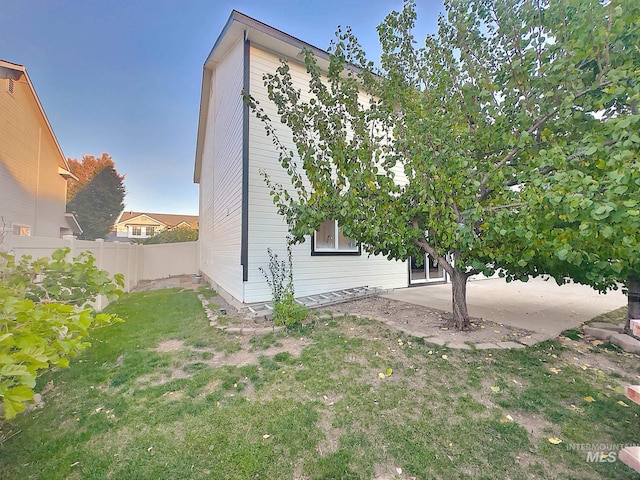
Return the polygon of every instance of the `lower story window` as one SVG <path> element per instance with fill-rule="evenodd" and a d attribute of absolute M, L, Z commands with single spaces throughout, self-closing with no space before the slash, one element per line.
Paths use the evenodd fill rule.
<path fill-rule="evenodd" d="M 141 236 L 142 234 L 142 228 L 138 226 L 132 226 L 131 229 L 131 235 L 134 236 Z"/>
<path fill-rule="evenodd" d="M 149 236 L 153 236 L 155 233 L 155 227 L 146 227 L 146 235 Z"/>
<path fill-rule="evenodd" d="M 336 220 L 327 220 L 321 224 L 316 232 L 314 233 L 312 245 L 312 255 L 338 255 L 342 254 L 353 255 L 361 255 L 360 245 L 354 240 L 344 235 Z"/>
<path fill-rule="evenodd" d="M 29 226 L 19 225 L 14 225 L 13 228 L 13 234 L 17 236 L 31 236 L 31 229 Z"/>

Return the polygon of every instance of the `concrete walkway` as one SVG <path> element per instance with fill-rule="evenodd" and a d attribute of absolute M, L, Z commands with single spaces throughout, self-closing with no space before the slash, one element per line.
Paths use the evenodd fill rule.
<path fill-rule="evenodd" d="M 467 301 L 470 315 L 514 327 L 530 330 L 543 335 L 547 338 L 554 338 L 567 329 L 576 327 L 598 315 L 627 305 L 627 299 L 620 290 L 601 294 L 587 286 L 572 284 L 558 286 L 553 280 L 545 281 L 539 277 L 526 282 L 506 282 L 502 279 L 490 279 L 470 281 L 467 287 Z M 382 297 L 451 312 L 451 284 L 438 284 L 398 289 Z"/>

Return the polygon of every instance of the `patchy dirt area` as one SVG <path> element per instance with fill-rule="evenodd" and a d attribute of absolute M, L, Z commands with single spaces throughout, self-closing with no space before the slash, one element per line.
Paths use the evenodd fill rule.
<path fill-rule="evenodd" d="M 323 311 L 330 311 L 334 316 L 343 315 L 351 315 L 367 317 L 380 321 L 392 328 L 403 331 L 414 336 L 422 337 L 427 341 L 431 339 L 439 339 L 452 345 L 471 343 L 476 344 L 526 340 L 531 338 L 532 332 L 477 318 L 472 319 L 471 330 L 460 332 L 447 327 L 448 314 L 442 311 L 421 306 L 380 297 L 374 296 L 326 307 Z"/>

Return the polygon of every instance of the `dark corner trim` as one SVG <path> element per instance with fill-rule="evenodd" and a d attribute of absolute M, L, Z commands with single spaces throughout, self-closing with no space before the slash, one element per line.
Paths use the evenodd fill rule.
<path fill-rule="evenodd" d="M 248 224 L 249 206 L 249 114 L 250 116 L 249 106 L 243 102 L 243 130 L 242 134 L 243 138 L 242 146 L 242 210 L 241 214 L 242 218 L 241 223 L 241 254 L 240 262 L 243 268 L 243 282 L 248 281 L 248 238 L 249 228 Z M 243 84 L 244 94 L 249 94 L 250 90 L 250 44 L 245 31 L 243 63 L 244 68 L 243 73 Z"/>

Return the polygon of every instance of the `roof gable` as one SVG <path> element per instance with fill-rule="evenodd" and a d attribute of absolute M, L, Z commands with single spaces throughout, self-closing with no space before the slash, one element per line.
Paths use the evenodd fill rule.
<path fill-rule="evenodd" d="M 0 59 L 0 78 L 11 78 L 14 80 L 19 80 L 23 75 L 39 111 L 53 140 L 60 157 L 60 165 L 68 174 L 70 169 L 66 158 L 61 148 L 59 143 L 32 83 L 25 67 L 25 66 L 17 64 Z"/>
<path fill-rule="evenodd" d="M 116 222 L 116 225 L 139 225 L 150 225 L 152 221 L 158 225 L 162 225 L 169 228 L 182 225 L 194 228 L 198 226 L 198 216 L 190 215 L 151 213 L 145 212 L 123 211 Z"/>

